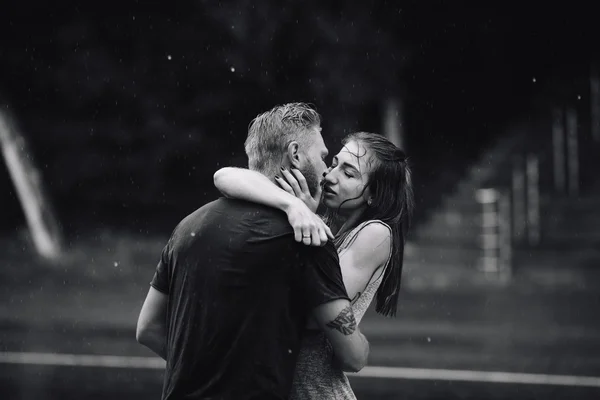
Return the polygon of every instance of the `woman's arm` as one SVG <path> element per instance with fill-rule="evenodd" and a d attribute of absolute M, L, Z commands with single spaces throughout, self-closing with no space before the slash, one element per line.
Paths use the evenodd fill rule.
<path fill-rule="evenodd" d="M 352 300 L 352 305 L 358 299 L 375 275 L 378 277 L 385 272 L 381 267 L 385 266 L 392 250 L 391 245 L 391 232 L 388 226 L 374 221 L 366 224 L 356 235 L 356 237 L 350 245 L 339 253 L 339 260 L 343 281 L 348 295 Z M 360 323 L 366 310 L 355 310 L 355 316 L 357 324 Z M 313 318 L 307 324 L 308 329 L 316 329 L 317 325 Z"/>
<path fill-rule="evenodd" d="M 215 172 L 213 179 L 215 187 L 224 195 L 229 198 L 241 199 L 275 208 L 287 213 L 290 208 L 296 204 L 298 199 L 293 195 L 280 188 L 261 173 L 247 169 L 231 167 L 224 167 Z"/>
<path fill-rule="evenodd" d="M 309 245 L 319 246 L 325 244 L 328 238 L 334 239 L 331 232 L 322 219 L 312 212 L 302 200 L 280 188 L 261 173 L 243 168 L 223 167 L 214 174 L 214 183 L 216 188 L 227 197 L 241 199 L 279 209 L 287 214 L 289 223 L 294 229 L 296 241 Z"/>
<path fill-rule="evenodd" d="M 357 234 L 355 238 L 348 247 L 339 252 L 339 259 L 344 283 L 349 297 L 353 300 L 362 293 L 375 274 L 380 275 L 384 270 L 378 271 L 380 267 L 385 265 L 389 258 L 392 248 L 391 232 L 388 226 L 379 222 L 374 221 L 364 225 Z"/>

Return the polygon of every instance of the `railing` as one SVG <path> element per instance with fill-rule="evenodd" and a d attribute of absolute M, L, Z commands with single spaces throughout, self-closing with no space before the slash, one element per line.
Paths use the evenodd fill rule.
<path fill-rule="evenodd" d="M 593 67 L 590 75 L 589 98 L 589 108 L 576 106 L 581 97 L 565 106 L 556 107 L 551 113 L 551 132 L 539 138 L 543 142 L 548 138 L 552 144 L 545 152 L 539 143 L 531 144 L 524 140 L 523 145 L 510 161 L 511 175 L 510 184 L 486 187 L 477 191 L 476 197 L 481 209 L 480 251 L 479 270 L 487 274 L 492 274 L 501 282 L 507 282 L 513 275 L 513 249 L 518 246 L 537 247 L 543 240 L 541 228 L 541 192 L 547 191 L 558 197 L 567 196 L 575 199 L 580 194 L 582 179 L 581 173 L 586 162 L 596 160 L 592 165 L 598 165 L 600 142 L 600 81 L 598 69 Z M 551 187 L 542 187 L 540 178 L 549 178 L 552 183 Z M 541 168 L 540 163 L 550 159 L 549 168 Z"/>
<path fill-rule="evenodd" d="M 477 199 L 482 207 L 480 246 L 482 250 L 482 255 L 479 261 L 478 269 L 484 273 L 496 275 L 500 280 L 505 282 L 511 279 L 512 271 L 512 255 L 511 230 L 511 202 L 510 197 L 506 192 L 502 192 L 496 189 L 479 189 L 476 194 Z"/>

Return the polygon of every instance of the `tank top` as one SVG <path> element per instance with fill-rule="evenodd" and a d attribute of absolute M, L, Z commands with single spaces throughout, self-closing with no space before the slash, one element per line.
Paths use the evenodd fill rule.
<path fill-rule="evenodd" d="M 333 349 L 322 331 L 306 329 L 303 337 L 296 366 L 290 399 L 295 400 L 351 400 L 356 398 L 345 373 L 339 368 L 333 365 Z M 364 290 L 351 304 L 357 323 L 361 321 L 372 301 L 382 280 L 385 270 L 389 263 L 389 257 L 384 266 L 377 269 L 371 278 Z M 349 233 L 338 249 L 339 255 L 348 248 L 350 241 L 362 227 L 370 223 L 379 223 L 386 224 L 378 220 L 372 220 L 361 223 Z"/>

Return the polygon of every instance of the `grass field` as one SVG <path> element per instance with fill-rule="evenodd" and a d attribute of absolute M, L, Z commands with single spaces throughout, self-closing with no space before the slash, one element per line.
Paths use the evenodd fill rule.
<path fill-rule="evenodd" d="M 542 293 L 510 289 L 430 290 L 413 290 L 408 284 L 401 296 L 397 319 L 384 319 L 369 311 L 361 327 L 371 342 L 370 365 L 419 369 L 440 370 L 504 371 L 509 373 L 590 376 L 600 376 L 600 322 L 597 317 L 600 304 L 600 296 L 564 291 Z M 55 263 L 45 262 L 36 256 L 25 234 L 1 237 L 0 302 L 0 351 L 49 354 L 117 355 L 127 357 L 152 357 L 151 352 L 135 342 L 134 333 L 138 314 L 166 237 L 97 230 L 69 241 L 64 259 Z M 91 398 L 160 398 L 160 370 L 143 368 L 100 368 L 96 367 L 0 363 L 1 372 L 0 389 L 16 391 L 18 399 Z M 466 380 L 357 377 L 352 379 L 360 399 L 417 398 L 426 399 L 527 398 L 595 398 L 599 388 L 588 387 L 482 382 Z"/>

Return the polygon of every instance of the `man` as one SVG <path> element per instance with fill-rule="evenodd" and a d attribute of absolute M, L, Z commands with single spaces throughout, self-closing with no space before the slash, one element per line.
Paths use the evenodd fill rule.
<path fill-rule="evenodd" d="M 137 340 L 167 360 L 162 399 L 287 399 L 290 390 L 301 334 L 309 318 L 314 318 L 331 342 L 336 358 L 346 370 L 358 371 L 366 364 L 369 347 L 365 337 L 358 331 L 343 282 L 336 249 L 330 242 L 325 244 L 327 227 L 316 224 L 317 217 L 296 237 L 284 214 L 276 209 L 238 200 L 221 198 L 200 208 L 179 223 L 164 249 L 138 320 Z M 276 107 L 252 120 L 245 146 L 250 167 L 273 179 L 282 166 L 298 168 L 305 176 L 312 194 L 319 195 L 320 178 L 326 171 L 325 159 L 327 152 L 320 131 L 320 115 L 304 103 L 293 103 Z"/>

